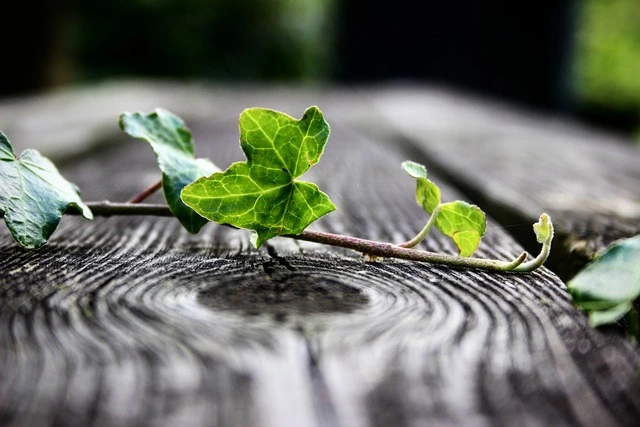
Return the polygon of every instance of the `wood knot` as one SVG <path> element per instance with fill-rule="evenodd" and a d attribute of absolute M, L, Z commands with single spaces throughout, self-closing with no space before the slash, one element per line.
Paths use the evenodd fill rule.
<path fill-rule="evenodd" d="M 292 273 L 270 274 L 263 272 L 257 272 L 253 274 L 234 275 L 223 279 L 224 281 L 202 291 L 199 296 L 199 303 L 218 310 L 229 310 L 238 312 L 244 315 L 259 315 L 264 314 L 273 315 L 277 318 L 285 318 L 291 315 L 308 315 L 326 313 L 349 313 L 368 304 L 369 298 L 359 289 L 336 280 L 311 273 Z"/>

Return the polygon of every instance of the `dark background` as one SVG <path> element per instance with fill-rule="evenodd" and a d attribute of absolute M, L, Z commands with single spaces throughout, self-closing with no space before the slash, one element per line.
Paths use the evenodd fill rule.
<path fill-rule="evenodd" d="M 636 0 L 541 0 L 536 2 L 492 1 L 453 1 L 449 2 L 333 0 L 43 0 L 32 2 L 13 2 L 3 7 L 4 54 L 1 67 L 0 97 L 22 96 L 68 86 L 115 78 L 144 77 L 175 79 L 205 79 L 234 82 L 363 83 L 404 80 L 443 85 L 501 99 L 533 109 L 568 116 L 631 136 L 638 132 L 640 121 L 640 21 L 640 3 Z"/>

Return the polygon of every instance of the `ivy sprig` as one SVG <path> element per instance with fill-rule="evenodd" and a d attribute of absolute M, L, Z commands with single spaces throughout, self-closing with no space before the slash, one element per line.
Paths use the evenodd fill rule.
<path fill-rule="evenodd" d="M 25 248 L 38 249 L 44 244 L 58 225 L 62 213 L 80 213 L 90 220 L 93 215 L 151 215 L 176 217 L 188 232 L 196 234 L 207 221 L 253 231 L 252 242 L 257 248 L 273 237 L 280 236 L 353 249 L 372 259 L 391 257 L 446 265 L 461 268 L 471 268 L 507 272 L 528 272 L 542 266 L 549 254 L 554 231 L 550 219 L 544 212 L 533 228 L 542 250 L 535 259 L 525 262 L 528 256 L 526 252 L 509 261 L 471 257 L 478 247 L 486 229 L 486 218 L 480 207 L 461 201 L 442 203 L 439 187 L 427 178 L 427 167 L 412 161 L 402 162 L 402 169 L 416 180 L 416 200 L 429 215 L 426 225 L 409 241 L 397 244 L 308 230 L 309 224 L 336 209 L 329 197 L 315 184 L 298 179 L 319 161 L 330 135 L 330 128 L 319 108 L 311 105 L 299 120 L 276 110 L 261 108 L 250 108 L 243 111 L 239 118 L 240 143 L 247 160 L 233 164 L 223 172 L 209 160 L 195 158 L 195 147 L 190 132 L 181 118 L 164 109 L 157 109 L 149 113 L 125 112 L 118 118 L 121 129 L 132 137 L 147 141 L 155 153 L 163 179 L 126 203 L 101 202 L 85 203 L 81 201 L 77 187 L 64 179 L 49 160 L 32 150 L 18 160 L 7 138 L 0 133 L 0 212 L 16 241 Z M 427 235 L 434 226 L 457 245 L 458 256 L 414 249 Z M 143 204 L 147 196 L 162 188 L 167 206 Z"/>
<path fill-rule="evenodd" d="M 424 239 L 434 225 L 445 235 L 451 238 L 456 245 L 460 256 L 467 257 L 472 255 L 477 249 L 486 230 L 486 217 L 484 213 L 478 206 L 462 201 L 455 201 L 447 203 L 441 203 L 441 193 L 439 187 L 427 178 L 427 170 L 425 166 L 411 161 L 406 161 L 401 164 L 404 171 L 417 180 L 416 193 L 416 200 L 430 216 L 424 228 L 412 239 L 400 245 L 404 247 L 414 247 Z"/>

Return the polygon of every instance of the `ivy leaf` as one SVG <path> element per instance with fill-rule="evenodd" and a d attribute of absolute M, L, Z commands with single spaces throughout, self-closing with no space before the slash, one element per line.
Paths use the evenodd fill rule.
<path fill-rule="evenodd" d="M 435 209 L 441 202 L 441 196 L 439 187 L 431 181 L 427 179 L 427 171 L 425 166 L 411 161 L 406 161 L 402 163 L 402 167 L 409 175 L 417 180 L 416 191 L 416 201 L 427 213 L 432 214 Z"/>
<path fill-rule="evenodd" d="M 123 131 L 133 137 L 145 140 L 150 144 L 156 155 L 159 168 L 163 172 L 162 181 L 164 195 L 170 210 L 188 232 L 196 234 L 208 221 L 196 213 L 182 202 L 180 198 L 180 193 L 184 187 L 199 178 L 221 170 L 207 159 L 195 159 L 195 149 L 191 134 L 182 119 L 163 109 L 157 109 L 150 113 L 146 114 L 138 112 L 120 114 L 119 125 Z"/>
<path fill-rule="evenodd" d="M 486 229 L 486 221 L 484 212 L 478 207 L 462 201 L 455 201 L 440 205 L 438 215 L 435 221 L 435 226 L 444 234 L 452 239 L 456 245 L 459 251 L 459 255 L 464 257 L 471 256 L 477 249 Z"/>
<path fill-rule="evenodd" d="M 411 161 L 404 161 L 402 165 L 403 170 L 417 181 L 416 190 L 416 201 L 428 214 L 435 215 L 435 226 L 445 235 L 451 238 L 457 246 L 460 256 L 471 256 L 477 249 L 486 229 L 486 220 L 484 212 L 478 207 L 462 201 L 457 201 L 441 204 L 441 197 L 440 188 L 427 178 L 427 171 L 424 165 Z"/>
<path fill-rule="evenodd" d="M 247 158 L 245 162 L 234 163 L 224 172 L 214 174 L 207 178 L 202 178 L 182 189 L 182 200 L 202 216 L 216 222 L 255 231 L 252 241 L 256 247 L 273 237 L 284 234 L 300 234 L 311 222 L 336 209 L 329 197 L 314 184 L 296 180 L 319 161 L 330 133 L 330 128 L 318 107 L 312 106 L 306 110 L 302 118 L 297 120 L 283 113 L 269 109 L 253 108 L 244 110 L 240 116 L 239 122 L 241 147 Z"/>
<path fill-rule="evenodd" d="M 2 184 L 0 188 L 0 210 L 3 214 L 5 222 L 15 240 L 22 246 L 29 249 L 37 249 L 43 246 L 57 227 L 64 212 L 70 205 L 79 209 L 84 217 L 88 219 L 93 219 L 92 211 L 80 200 L 78 187 L 64 179 L 52 162 L 33 149 L 27 149 L 17 158 L 10 143 L 4 134 L 0 131 L 0 180 Z"/>
<path fill-rule="evenodd" d="M 589 315 L 590 322 L 593 326 L 614 323 L 624 316 L 632 307 L 633 302 L 640 294 L 640 235 L 634 237 L 618 241 L 607 248 L 566 284 L 575 304 Z"/>
<path fill-rule="evenodd" d="M 594 327 L 607 324 L 614 324 L 627 314 L 633 307 L 633 301 L 625 301 L 625 302 L 609 308 L 589 311 L 589 322 Z"/>

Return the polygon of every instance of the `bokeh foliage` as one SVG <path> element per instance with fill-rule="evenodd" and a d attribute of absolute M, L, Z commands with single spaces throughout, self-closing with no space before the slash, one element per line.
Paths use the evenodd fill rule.
<path fill-rule="evenodd" d="M 323 78 L 328 72 L 330 48 L 329 11 L 333 0 L 115 0 L 90 2 L 77 0 L 74 9 L 73 55 L 79 80 L 89 80 L 117 76 L 164 76 L 259 81 L 284 80 L 314 80 Z"/>
<path fill-rule="evenodd" d="M 575 74 L 578 93 L 583 103 L 602 109 L 610 109 L 635 113 L 636 122 L 640 127 L 640 0 L 584 0 L 582 4 L 576 42 Z"/>

